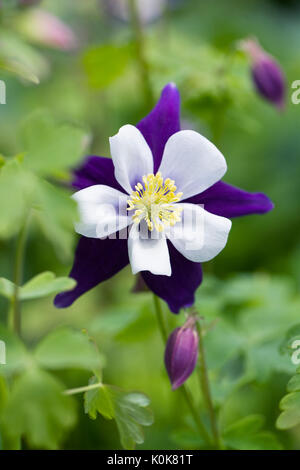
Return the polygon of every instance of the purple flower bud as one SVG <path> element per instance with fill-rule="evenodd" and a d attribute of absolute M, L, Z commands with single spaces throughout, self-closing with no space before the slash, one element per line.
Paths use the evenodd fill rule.
<path fill-rule="evenodd" d="M 199 341 L 197 332 L 195 326 L 195 318 L 190 317 L 184 325 L 180 328 L 176 328 L 171 334 L 168 339 L 165 354 L 165 365 L 172 385 L 172 389 L 174 390 L 181 386 L 188 378 L 194 370 L 197 362 L 198 354 L 198 343 Z"/>
<path fill-rule="evenodd" d="M 284 107 L 285 87 L 285 81 L 283 73 L 278 63 L 268 54 L 261 48 L 257 41 L 250 39 L 243 41 L 243 49 L 250 55 L 252 62 L 252 77 L 258 93 L 264 98 L 274 104 L 277 108 L 281 109 Z"/>

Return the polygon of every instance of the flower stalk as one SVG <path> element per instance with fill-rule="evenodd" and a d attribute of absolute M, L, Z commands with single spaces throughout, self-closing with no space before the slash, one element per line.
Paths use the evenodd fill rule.
<path fill-rule="evenodd" d="M 186 402 L 189 409 L 194 419 L 198 429 L 200 436 L 209 444 L 211 440 L 201 419 L 196 406 L 194 402 L 193 398 L 189 390 L 184 383 L 179 390 L 182 394 L 183 397 Z M 160 302 L 159 298 L 154 294 L 154 301 L 155 309 L 157 320 L 162 338 L 165 344 L 166 344 L 168 336 L 167 330 L 164 319 L 163 313 Z"/>
<path fill-rule="evenodd" d="M 200 319 L 198 320 L 197 325 L 199 340 L 199 376 L 201 391 L 207 407 L 209 415 L 212 434 L 215 448 L 218 449 L 222 449 L 222 445 L 219 433 L 215 412 L 212 399 L 209 381 L 205 351 L 203 339 L 203 332 Z"/>
<path fill-rule="evenodd" d="M 9 315 L 8 320 L 9 325 L 18 336 L 21 336 L 21 305 L 19 296 L 20 286 L 22 282 L 23 272 L 24 256 L 25 250 L 26 240 L 28 229 L 30 216 L 28 215 L 25 220 L 17 238 L 15 258 L 13 279 L 14 285 L 14 290 L 13 295 L 11 301 L 11 306 Z"/>
<path fill-rule="evenodd" d="M 135 37 L 136 59 L 138 64 L 141 84 L 143 91 L 147 107 L 151 107 L 153 105 L 154 101 L 153 93 L 150 80 L 149 67 L 145 54 L 145 43 L 143 29 L 140 18 L 137 6 L 136 0 L 129 0 L 128 4 L 131 22 L 131 26 Z"/>

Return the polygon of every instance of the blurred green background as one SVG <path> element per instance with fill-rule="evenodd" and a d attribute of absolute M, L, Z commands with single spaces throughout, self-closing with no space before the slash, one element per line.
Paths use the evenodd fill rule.
<path fill-rule="evenodd" d="M 296 372 L 284 343 L 298 335 L 297 325 L 300 321 L 300 215 L 300 164 L 299 141 L 300 107 L 291 103 L 291 83 L 300 78 L 300 6 L 298 1 L 221 0 L 212 2 L 197 0 L 183 0 L 171 3 L 143 26 L 143 53 L 147 62 L 149 83 L 155 101 L 166 83 L 174 81 L 182 94 L 182 127 L 195 129 L 213 141 L 226 157 L 228 165 L 225 181 L 251 191 L 263 191 L 275 202 L 275 210 L 264 216 L 251 216 L 234 220 L 227 247 L 214 261 L 205 266 L 205 279 L 197 294 L 197 307 L 209 326 L 205 339 L 214 400 L 228 448 L 300 448 L 300 397 L 292 411 L 294 421 L 287 431 L 276 429 L 280 400 L 286 393 L 287 382 Z M 31 14 L 33 8 L 20 8 L 17 1 L 2 1 L 0 32 L 0 77 L 6 83 L 6 105 L 0 105 L 0 152 L 6 159 L 0 174 L 0 253 L 1 277 L 12 280 L 17 234 L 29 206 L 34 208 L 29 230 L 24 267 L 24 282 L 47 270 L 64 277 L 69 271 L 77 238 L 72 229 L 74 207 L 69 201 L 70 168 L 76 166 L 85 153 L 109 156 L 108 138 L 126 123 L 135 124 L 152 108 L 136 55 L 135 35 L 131 23 L 108 7 L 116 1 L 44 0 L 37 6 L 55 15 L 72 29 L 78 43 L 73 50 L 62 50 L 41 44 L 24 30 L 25 16 Z M 163 363 L 164 347 L 157 328 L 151 293 L 132 294 L 134 279 L 128 267 L 116 276 L 83 296 L 67 310 L 55 310 L 52 296 L 22 302 L 22 338 L 30 351 L 48 334 L 62 327 L 86 329 L 105 358 L 104 382 L 129 390 L 138 390 L 150 398 L 155 424 L 145 428 L 145 441 L 137 447 L 147 449 L 202 448 L 180 393 L 171 391 Z M 19 426 L 23 448 L 118 449 L 121 445 L 115 422 L 99 416 L 93 421 L 84 412 L 82 395 L 76 395 L 72 404 L 57 403 L 57 413 L 62 418 L 51 422 L 51 411 L 56 415 L 55 403 L 37 419 L 27 416 L 37 433 L 30 432 L 18 419 L 30 398 L 14 391 L 14 382 L 25 366 L 8 371 L 0 364 L 0 371 L 6 383 L 7 407 L 16 413 L 3 411 L 2 443 L 15 436 L 11 429 Z M 236 48 L 237 41 L 250 36 L 256 36 L 264 48 L 278 60 L 286 76 L 286 109 L 281 113 L 256 94 L 251 80 L 249 60 Z M 76 365 L 53 368 L 51 373 L 66 389 L 86 385 L 92 372 Z M 49 153 L 38 124 L 51 113 L 54 125 L 66 124 L 65 143 L 56 140 L 54 131 Z M 0 322 L 6 323 L 9 301 L 4 295 L 0 300 Z M 6 166 L 17 155 L 18 166 L 10 180 L 3 173 Z M 238 429 L 245 439 L 237 439 L 230 426 L 245 418 L 250 419 L 250 428 L 243 422 Z M 178 318 L 166 312 L 169 329 L 184 323 L 183 313 Z M 31 151 L 46 160 L 45 167 L 33 157 L 29 166 L 22 154 Z M 189 385 L 202 409 L 196 376 L 192 376 Z M 252 420 L 259 421 L 261 416 L 264 422 L 256 432 L 250 431 Z M 50 440 L 45 428 L 58 437 Z M 31 188 L 36 185 L 37 193 L 32 197 Z"/>

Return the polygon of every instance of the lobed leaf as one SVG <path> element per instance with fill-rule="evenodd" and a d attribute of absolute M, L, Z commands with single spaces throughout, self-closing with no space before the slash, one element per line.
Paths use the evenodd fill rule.
<path fill-rule="evenodd" d="M 87 134 L 84 130 L 69 124 L 60 124 L 56 123 L 51 115 L 45 110 L 39 110 L 30 115 L 24 122 L 21 131 L 21 137 L 22 149 L 26 151 L 26 156 L 24 162 L 25 166 L 33 171 L 42 175 L 56 174 L 61 170 L 74 166 L 78 163 L 82 156 L 85 148 Z"/>
<path fill-rule="evenodd" d="M 108 385 L 99 384 L 99 388 L 94 389 L 86 392 L 84 398 L 85 412 L 89 414 L 92 419 L 96 418 L 98 412 L 107 419 L 115 419 L 120 436 L 120 440 L 123 447 L 128 450 L 134 449 L 136 444 L 142 444 L 144 441 L 143 426 L 150 426 L 153 422 L 153 415 L 149 408 L 150 401 L 148 397 L 141 393 L 133 392 L 125 392 L 115 387 Z M 90 384 L 97 383 L 98 379 L 94 377 L 90 380 Z"/>
<path fill-rule="evenodd" d="M 276 436 L 270 432 L 262 431 L 261 429 L 263 425 L 264 421 L 263 417 L 259 415 L 250 415 L 237 421 L 225 429 L 223 436 L 225 444 L 233 449 L 244 450 L 278 450 L 282 448 Z"/>
<path fill-rule="evenodd" d="M 87 335 L 81 332 L 67 328 L 62 328 L 52 332 L 41 341 L 36 348 L 34 353 L 34 357 L 40 366 L 49 369 L 81 368 L 92 371 L 93 370 L 101 369 L 104 364 L 104 358 L 98 351 L 94 345 L 89 339 Z"/>
<path fill-rule="evenodd" d="M 16 373 L 24 371 L 27 367 L 32 362 L 32 358 L 30 354 L 25 347 L 22 341 L 11 331 L 6 328 L 0 324 L 0 339 L 5 342 L 6 350 L 6 364 L 2 365 L 0 363 L 0 374 L 9 376 Z"/>
<path fill-rule="evenodd" d="M 70 278 L 66 277 L 60 277 L 56 278 L 54 273 L 50 272 L 44 272 L 34 277 L 29 281 L 19 288 L 19 296 L 20 300 L 27 300 L 39 298 L 58 293 L 67 290 L 72 289 L 76 285 L 76 281 Z M 0 278 L 0 295 L 1 295 L 9 299 L 11 299 L 14 293 L 15 284 L 7 279 L 4 278 Z"/>
<path fill-rule="evenodd" d="M 62 383 L 47 372 L 33 368 L 18 376 L 13 384 L 10 396 L 4 410 L 2 419 L 7 433 L 12 438 L 24 437 L 32 448 L 57 449 L 64 438 L 66 433 L 75 425 L 76 419 L 75 404 L 72 398 L 63 394 L 64 387 Z"/>
<path fill-rule="evenodd" d="M 36 219 L 44 235 L 52 244 L 61 258 L 66 259 L 70 258 L 73 254 L 74 223 L 77 219 L 77 207 L 75 201 L 63 190 L 54 186 L 46 181 L 40 180 L 37 189 L 37 197 L 38 205 L 35 212 Z"/>
<path fill-rule="evenodd" d="M 113 400 L 109 388 L 105 385 L 99 383 L 99 388 L 87 391 L 84 396 L 84 405 L 85 413 L 89 414 L 90 418 L 96 419 L 97 413 L 101 414 L 104 418 L 108 419 L 112 419 L 115 417 L 115 413 Z M 93 385 L 99 382 L 98 378 L 94 376 L 89 381 L 89 385 Z"/>
<path fill-rule="evenodd" d="M 75 287 L 76 281 L 70 278 L 66 277 L 56 277 L 54 273 L 50 272 L 44 272 L 34 277 L 20 288 L 20 298 L 23 300 L 33 299 L 43 297 L 61 292 L 66 290 L 70 290 Z"/>
<path fill-rule="evenodd" d="M 82 62 L 83 68 L 87 76 L 89 85 L 93 88 L 100 89 L 107 87 L 115 80 L 123 74 L 130 59 L 130 47 L 128 44 L 122 45 L 104 44 L 106 45 L 94 46 L 87 49 L 82 56 Z"/>

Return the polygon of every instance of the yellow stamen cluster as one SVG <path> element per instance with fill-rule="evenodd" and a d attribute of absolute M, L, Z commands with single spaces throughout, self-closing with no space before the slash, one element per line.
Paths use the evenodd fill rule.
<path fill-rule="evenodd" d="M 164 180 L 160 172 L 154 174 L 149 174 L 146 176 L 142 176 L 143 184 L 139 182 L 135 187 L 135 191 L 131 195 L 131 197 L 128 201 L 128 211 L 135 211 L 132 217 L 133 221 L 137 224 L 144 220 L 146 221 L 149 230 L 151 231 L 155 228 L 159 232 L 163 231 L 165 227 L 173 226 L 177 222 L 181 220 L 181 208 L 176 206 L 174 203 L 178 202 L 181 198 L 183 193 L 175 193 L 176 189 L 175 182 L 169 178 Z"/>

